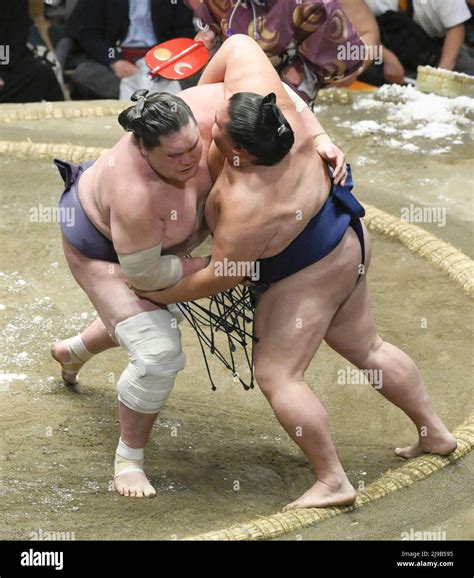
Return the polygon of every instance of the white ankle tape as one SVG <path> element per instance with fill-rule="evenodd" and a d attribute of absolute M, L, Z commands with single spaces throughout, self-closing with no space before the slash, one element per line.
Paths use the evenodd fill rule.
<path fill-rule="evenodd" d="M 138 448 L 140 449 L 132 448 L 125 444 L 120 437 L 119 440 L 118 445 L 115 453 L 119 456 L 128 460 L 139 461 L 144 459 L 144 448 Z"/>
<path fill-rule="evenodd" d="M 81 336 L 75 336 L 65 340 L 66 345 L 71 358 L 70 363 L 74 365 L 79 364 L 83 364 L 95 355 L 88 351 L 83 342 Z"/>

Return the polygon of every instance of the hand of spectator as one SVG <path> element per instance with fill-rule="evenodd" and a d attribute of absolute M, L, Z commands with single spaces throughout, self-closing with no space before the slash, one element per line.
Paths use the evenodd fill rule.
<path fill-rule="evenodd" d="M 345 154 L 335 145 L 327 134 L 325 133 L 317 136 L 314 140 L 317 152 L 326 163 L 333 168 L 333 175 L 334 183 L 344 185 L 347 173 L 345 159 Z"/>
<path fill-rule="evenodd" d="M 3 89 L 4 85 L 5 85 L 5 81 L 1 78 L 0 79 L 0 90 Z"/>
<path fill-rule="evenodd" d="M 119 60 L 109 65 L 117 77 L 121 79 L 134 75 L 138 72 L 138 67 L 134 64 L 126 60 Z"/>
<path fill-rule="evenodd" d="M 384 62 L 383 66 L 384 74 L 385 79 L 390 83 L 403 84 L 405 83 L 405 71 L 403 66 L 396 55 L 392 52 L 388 50 L 384 47 L 383 56 Z"/>
<path fill-rule="evenodd" d="M 209 29 L 210 30 L 202 30 L 198 32 L 194 39 L 195 41 L 199 41 L 203 42 L 206 48 L 210 50 L 215 46 L 216 40 L 216 35 L 213 30 Z"/>
<path fill-rule="evenodd" d="M 346 87 L 350 86 L 353 82 L 355 82 L 358 77 L 361 73 L 362 71 L 362 67 L 350 75 L 338 80 L 336 80 L 330 83 L 331 88 L 332 87 Z"/>
<path fill-rule="evenodd" d="M 297 87 L 304 81 L 305 77 L 304 73 L 298 70 L 295 65 L 290 64 L 282 70 L 281 76 L 282 80 L 287 82 Z"/>

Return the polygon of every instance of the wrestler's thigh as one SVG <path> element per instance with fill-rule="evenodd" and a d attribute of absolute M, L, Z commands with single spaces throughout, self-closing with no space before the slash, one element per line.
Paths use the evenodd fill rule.
<path fill-rule="evenodd" d="M 64 253 L 72 274 L 77 282 L 87 295 L 107 329 L 113 336 L 117 323 L 143 312 L 156 310 L 160 307 L 148 300 L 140 299 L 126 284 L 126 279 L 119 264 L 87 258 L 72 247 L 68 242 L 63 239 Z"/>
<path fill-rule="evenodd" d="M 304 274 L 298 273 L 272 286 L 262 297 L 257 307 L 255 317 L 255 333 L 259 341 L 254 346 L 254 362 L 257 381 L 262 382 L 270 373 L 283 380 L 293 379 L 298 380 L 303 379 L 304 374 L 323 338 L 334 314 L 338 307 L 338 302 L 334 298 L 327 284 L 315 282 L 307 269 Z"/>
<path fill-rule="evenodd" d="M 341 242 L 328 256 L 297 273 L 277 283 L 264 293 L 256 309 L 255 322 L 255 332 L 259 340 L 254 349 L 255 372 L 257 377 L 270 372 L 295 379 L 301 379 L 325 335 L 333 317 L 341 304 L 351 292 L 357 280 L 360 260 L 360 245 L 356 235 L 352 229 L 348 229 Z"/>
<path fill-rule="evenodd" d="M 357 366 L 363 366 L 369 355 L 381 341 L 374 321 L 369 293 L 367 279 L 363 278 L 349 297 L 338 310 L 331 322 L 324 339 L 329 346 L 342 356 Z"/>
<path fill-rule="evenodd" d="M 269 382 L 285 382 L 302 380 L 309 364 L 320 344 L 335 308 L 329 309 L 323 300 L 314 300 L 313 305 L 321 311 L 311 311 L 307 305 L 288 299 L 288 295 L 283 295 L 274 287 L 268 291 L 258 306 L 255 321 L 255 333 L 259 340 L 254 346 L 254 367 L 257 383 L 261 386 Z"/>
<path fill-rule="evenodd" d="M 365 274 L 341 305 L 332 320 L 325 337 L 327 344 L 341 355 L 355 364 L 363 363 L 369 353 L 380 340 L 373 317 L 368 285 L 367 273 L 369 269 L 371 257 L 371 243 L 367 229 L 363 225 L 366 251 Z"/>

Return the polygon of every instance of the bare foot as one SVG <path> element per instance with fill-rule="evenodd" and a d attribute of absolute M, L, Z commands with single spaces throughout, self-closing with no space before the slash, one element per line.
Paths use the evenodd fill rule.
<path fill-rule="evenodd" d="M 135 460 L 125 458 L 116 453 L 114 467 L 115 471 L 114 480 L 114 484 L 116 489 L 122 496 L 139 498 L 156 496 L 156 491 L 149 482 L 143 470 L 143 459 Z"/>
<path fill-rule="evenodd" d="M 298 499 L 284 507 L 283 511 L 305 508 L 314 508 L 351 506 L 355 501 L 356 497 L 356 492 L 345 475 L 342 481 L 331 482 L 331 486 L 320 480 L 319 480 L 305 493 Z"/>
<path fill-rule="evenodd" d="M 116 475 L 114 482 L 115 487 L 119 494 L 123 496 L 140 498 L 147 497 L 156 497 L 156 491 L 149 482 L 144 472 L 136 470 L 138 471 L 123 472 L 125 473 Z"/>
<path fill-rule="evenodd" d="M 63 381 L 69 385 L 76 385 L 78 382 L 77 376 L 79 370 L 75 371 L 72 367 L 70 354 L 66 345 L 64 342 L 55 342 L 51 347 L 51 354 L 53 358 L 61 365 L 61 376 Z M 67 364 L 71 364 L 70 368 Z"/>
<path fill-rule="evenodd" d="M 436 454 L 444 456 L 448 455 L 454 451 L 457 447 L 456 439 L 448 432 L 429 437 L 420 437 L 418 442 L 412 446 L 410 446 L 403 448 L 396 448 L 394 453 L 398 456 L 407 459 L 414 458 L 424 454 Z"/>

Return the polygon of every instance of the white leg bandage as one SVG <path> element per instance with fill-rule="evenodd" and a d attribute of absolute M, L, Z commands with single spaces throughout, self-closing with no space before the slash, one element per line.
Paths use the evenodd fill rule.
<path fill-rule="evenodd" d="M 129 352 L 129 364 L 122 374 L 117 384 L 118 399 L 130 409 L 142 413 L 152 414 L 158 413 L 172 389 L 177 373 L 184 368 L 186 359 L 181 347 L 181 334 L 175 318 L 169 311 L 160 309 L 155 311 L 141 313 L 117 324 L 115 331 L 115 335 L 119 343 Z"/>
<path fill-rule="evenodd" d="M 185 318 L 184 314 L 181 311 L 178 305 L 176 304 L 168 304 L 167 307 L 170 313 L 176 320 L 177 324 L 180 324 Z"/>
<path fill-rule="evenodd" d="M 62 370 L 62 378 L 68 383 L 73 384 L 77 384 L 77 374 L 81 368 L 94 354 L 88 351 L 84 344 L 80 335 L 65 340 L 64 342 L 67 347 L 70 357 L 70 361 L 64 362 L 60 361 L 56 354 L 54 344 L 51 348 L 51 353 L 55 360 L 61 364 Z"/>
<path fill-rule="evenodd" d="M 144 452 L 144 448 L 137 449 L 131 448 L 120 439 L 116 450 L 115 465 L 115 473 L 114 478 L 121 474 L 133 472 L 143 472 Z"/>

